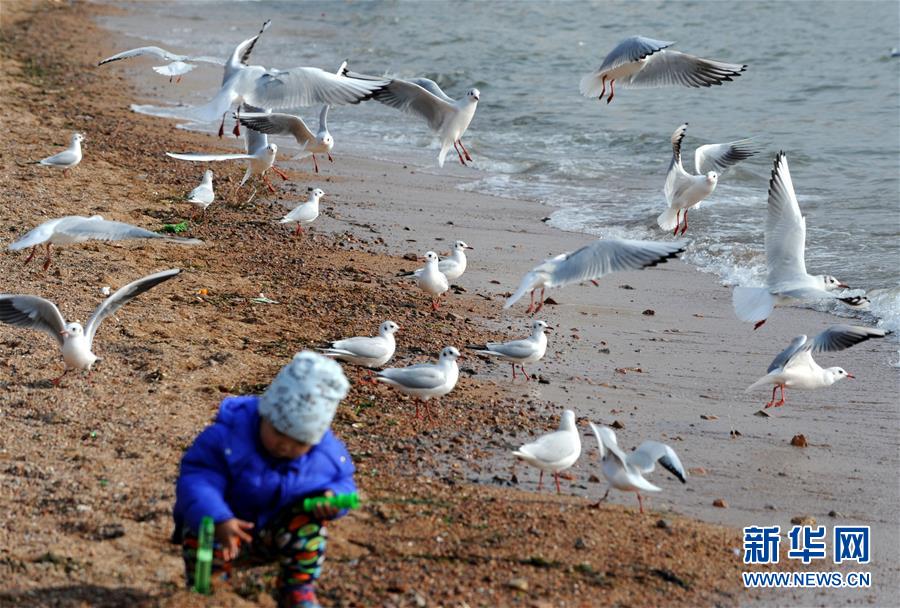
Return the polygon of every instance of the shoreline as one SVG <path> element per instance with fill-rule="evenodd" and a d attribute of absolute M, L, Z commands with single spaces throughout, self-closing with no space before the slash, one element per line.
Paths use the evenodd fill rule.
<path fill-rule="evenodd" d="M 559 411 L 573 406 L 582 421 L 585 417 L 602 423 L 623 422 L 626 427 L 618 433 L 624 446 L 632 446 L 647 438 L 672 440 L 687 469 L 704 468 L 707 474 L 692 477 L 684 489 L 660 472 L 653 478 L 665 491 L 651 502 L 654 510 L 660 510 L 668 517 L 678 517 L 676 527 L 695 525 L 667 511 L 735 527 L 756 523 L 786 523 L 793 516 L 809 512 L 822 522 L 833 525 L 826 515 L 830 509 L 846 514 L 841 522 L 866 523 L 883 527 L 878 542 L 882 546 L 900 546 L 900 533 L 891 509 L 898 495 L 878 485 L 880 479 L 897 471 L 896 431 L 898 427 L 898 407 L 890 402 L 890 382 L 895 372 L 886 366 L 885 356 L 894 354 L 888 340 L 862 345 L 839 356 L 827 357 L 828 361 L 852 360 L 865 372 L 859 391 L 846 406 L 831 405 L 854 396 L 850 386 L 841 385 L 820 393 L 795 393 L 787 405 L 772 418 L 755 418 L 752 413 L 764 400 L 764 394 L 744 395 L 743 388 L 763 373 L 769 361 L 798 329 L 813 334 L 836 320 L 828 315 L 803 309 L 779 309 L 759 335 L 730 316 L 730 291 L 686 264 L 671 262 L 649 271 L 605 277 L 599 287 L 575 287 L 547 294 L 561 304 L 545 308 L 546 318 L 558 331 L 552 335 L 547 357 L 535 370 L 551 383 L 546 385 L 533 383 L 511 387 L 506 379 L 507 367 L 470 358 L 464 366 L 477 371 L 471 384 L 464 375 L 458 399 L 454 393 L 447 409 L 452 421 L 466 415 L 467 408 L 477 407 L 476 422 L 498 417 L 515 431 L 485 438 L 488 449 L 474 449 L 472 454 L 452 455 L 466 438 L 485 434 L 471 427 L 445 428 L 422 437 L 417 433 L 398 441 L 400 455 L 416 456 L 438 469 L 430 476 L 418 467 L 390 460 L 402 477 L 404 473 L 431 480 L 421 482 L 444 500 L 454 487 L 474 501 L 479 493 L 508 498 L 505 490 L 492 487 L 494 477 L 509 481 L 511 462 L 504 458 L 506 446 L 517 445 L 553 426 Z M 521 303 L 508 312 L 502 311 L 500 293 L 513 290 L 522 274 L 548 255 L 570 250 L 591 240 L 591 236 L 559 231 L 540 223 L 548 208 L 540 203 L 492 197 L 455 189 L 462 176 L 429 173 L 386 162 L 339 154 L 334 165 L 328 164 L 318 177 L 298 170 L 296 164 L 286 165 L 297 181 L 285 198 L 294 198 L 309 185 L 318 185 L 327 192 L 323 215 L 314 226 L 318 236 L 338 234 L 337 240 L 322 247 L 305 243 L 298 245 L 266 225 L 278 211 L 257 200 L 252 220 L 224 209 L 218 219 L 215 212 L 210 216 L 213 223 L 223 218 L 238 224 L 217 235 L 208 220 L 197 230 L 232 239 L 274 238 L 293 255 L 299 252 L 303 262 L 279 261 L 279 269 L 302 273 L 312 267 L 325 281 L 336 280 L 342 285 L 339 293 L 321 294 L 309 289 L 292 292 L 277 271 L 260 278 L 248 273 L 240 284 L 222 289 L 251 295 L 261 290 L 287 305 L 289 314 L 269 319 L 269 312 L 256 312 L 252 315 L 274 325 L 279 338 L 290 343 L 283 346 L 268 346 L 267 351 L 219 374 L 228 381 L 264 382 L 270 372 L 280 366 L 281 357 L 296 347 L 313 344 L 312 338 L 336 337 L 321 321 L 331 316 L 316 299 L 321 297 L 326 305 L 339 303 L 342 297 L 353 298 L 354 291 L 372 285 L 400 297 L 404 292 L 386 269 L 412 268 L 415 263 L 398 257 L 408 253 L 421 254 L 426 248 L 445 247 L 460 237 L 477 248 L 471 254 L 468 272 L 457 282 L 467 290 L 462 296 L 451 296 L 438 319 L 418 313 L 418 296 L 403 296 L 413 320 L 429 326 L 425 331 L 433 334 L 415 360 L 424 360 L 441 341 L 524 335 L 527 321 Z M 64 274 L 50 279 L 62 291 L 74 264 L 89 262 L 92 255 L 106 256 L 106 273 L 118 265 L 109 256 L 127 256 L 136 273 L 141 264 L 142 250 L 147 250 L 162 263 L 175 256 L 187 261 L 195 272 L 205 271 L 205 281 L 213 280 L 217 257 L 232 254 L 226 242 L 211 242 L 203 253 L 151 246 L 125 247 L 96 245 L 65 249 L 57 263 Z M 164 207 L 163 214 L 178 217 L 187 212 L 184 205 L 174 205 L 165 198 L 203 173 L 200 165 L 156 160 L 148 171 L 145 198 L 133 202 L 134 212 L 146 215 L 148 209 Z M 613 502 L 626 505 L 585 514 L 578 499 L 563 498 L 558 501 L 546 494 L 526 494 L 509 490 L 517 501 L 535 501 L 532 513 L 553 513 L 562 503 L 568 514 L 584 523 L 595 518 L 625 517 L 627 522 L 635 522 L 633 497 L 612 493 Z M 585 481 L 591 473 L 597 473 L 596 447 L 591 436 L 584 436 L 584 453 L 572 471 L 576 479 L 570 488 L 575 494 L 596 499 L 605 486 Z M 397 518 L 411 526 L 411 513 L 400 508 L 375 506 L 374 510 L 345 524 L 351 534 L 366 535 L 366 525 L 375 525 L 373 520 Z M 200 394 L 204 410 L 192 412 L 187 427 L 180 427 L 178 440 L 188 442 L 219 403 L 214 393 L 205 392 Z M 816 594 L 759 594 L 762 604 L 832 601 L 844 595 L 829 591 Z M 886 582 L 866 595 L 882 603 L 889 595 L 892 580 L 897 581 L 897 560 L 872 565 L 877 578 Z M 354 433 L 348 422 L 378 427 L 378 423 L 355 413 L 339 427 L 357 453 L 377 450 Z M 8 276 L 19 277 L 38 293 L 55 295 L 32 270 L 22 271 L 14 256 L 6 256 Z M 850 499 L 835 495 L 829 475 L 856 478 L 863 493 Z M 317 255 L 348 264 L 362 264 L 362 272 L 350 272 L 356 276 L 345 285 L 346 277 L 312 261 Z M 402 403 L 384 389 L 364 390 L 353 398 L 371 398 L 396 412 Z M 367 332 L 380 314 L 387 313 L 382 303 L 374 302 L 364 316 L 369 318 L 368 326 L 358 315 L 350 321 L 354 330 Z M 224 148 L 216 139 L 171 128 L 171 139 L 196 145 L 211 142 Z M 523 466 L 516 467 L 519 489 L 533 491 L 537 475 Z M 400 332 L 397 365 L 411 361 L 409 333 Z M 79 206 L 79 201 L 61 202 L 72 184 L 50 193 L 55 209 Z M 248 343 L 229 337 L 211 337 L 219 349 L 248 348 Z M 225 300 L 223 312 L 205 316 L 209 320 L 226 313 L 228 323 L 238 322 L 243 309 L 229 307 L 232 303 Z M 32 169 L 10 168 L 8 160 L 4 176 L 28 174 L 30 181 L 49 181 L 54 178 L 31 173 Z M 788 445 L 792 434 L 803 432 L 809 437 L 811 446 L 802 450 Z M 89 178 L 94 167 L 88 155 L 74 182 L 82 186 Z M 31 356 L 52 363 L 46 344 L 35 341 Z M 633 524 L 644 539 L 658 517 L 651 516 Z M 711 603 L 713 589 L 704 589 L 704 595 L 691 598 L 681 596 L 683 602 Z M 396 492 L 390 483 L 366 477 L 370 494 L 385 486 Z M 22 333 L 3 329 L 2 337 L 22 343 L 31 341 Z M 338 557 L 353 556 L 353 542 L 338 542 Z M 144 117 L 134 121 L 142 128 L 166 125 L 161 120 Z M 86 185 L 94 193 L 105 192 L 107 197 L 122 196 L 115 188 Z M 161 390 L 171 398 L 177 400 L 178 387 L 166 379 Z M 166 527 L 164 514 L 152 526 L 151 536 L 158 537 Z M 242 172 L 235 167 L 221 169 L 232 185 Z M 882 428 L 862 424 L 856 415 L 875 416 Z M 810 484 L 801 496 L 791 496 L 799 479 Z M 710 505 L 715 498 L 724 498 L 731 507 L 718 510 Z M 151 352 L 151 364 L 165 367 L 166 357 Z M 449 453 L 449 465 L 434 461 L 434 452 Z M 741 594 L 720 601 L 750 603 L 750 596 Z M 97 155 L 99 163 L 108 163 L 112 175 L 116 163 L 104 157 L 108 150 Z M 739 440 L 728 439 L 729 425 L 744 433 Z M 414 575 L 399 584 L 413 590 L 419 583 Z M 132 160 L 121 154 L 115 159 L 133 172 Z M 112 361 L 126 357 L 128 350 L 110 351 Z M 266 264 L 265 250 L 250 261 L 255 264 Z M 46 139 L 29 142 L 35 150 L 47 147 Z M 176 559 L 168 557 L 166 576 L 170 578 Z M 97 383 L 114 379 L 107 367 Z M 709 384 L 700 397 L 693 396 L 698 385 Z M 167 416 L 178 416 L 178 406 L 168 406 Z M 551 605 L 570 605 L 553 602 L 568 601 L 550 594 Z M 196 382 L 197 369 L 181 381 Z M 485 584 L 502 590 L 506 580 Z M 494 399 L 505 410 L 491 413 Z M 59 302 L 73 302 L 77 289 Z M 170 478 L 169 465 L 156 472 Z M 718 415 L 718 420 L 702 420 L 700 415 Z M 327 574 L 321 587 L 326 588 L 333 578 Z M 311 308 L 318 318 L 303 318 Z M 868 447 L 862 455 L 853 447 L 861 445 Z M 335 525 L 339 540 L 344 522 Z M 628 596 L 633 603 L 643 603 L 639 596 Z M 440 487 L 446 478 L 454 481 L 449 487 Z M 368 469 L 361 461 L 359 479 Z M 79 271 L 77 276 L 83 280 L 91 273 Z M 125 309 L 122 318 L 137 319 Z M 118 42 L 106 39 L 105 46 L 114 47 Z M 293 318 L 299 320 L 300 328 L 289 325 Z M 130 125 L 116 123 L 127 134 Z M 611 352 L 600 353 L 602 341 Z M 578 534 L 569 524 L 566 534 Z M 539 574 L 527 574 L 534 584 Z M 654 316 L 641 314 L 646 310 L 655 310 Z M 52 415 L 53 408 L 46 408 L 43 415 Z M 155 141 L 152 147 L 157 149 L 163 141 Z M 850 437 L 833 434 L 849 431 Z M 481 485 L 459 483 L 475 480 Z M 165 450 L 170 458 L 174 445 Z M 466 321 L 464 329 L 458 326 L 461 319 Z M 121 123 L 123 111 L 115 112 Z M 600 543 L 600 536 L 587 541 Z M 161 510 L 171 507 L 162 501 Z M 139 252 L 137 256 L 129 256 L 133 249 Z M 409 490 L 420 494 L 422 487 Z M 293 334 L 305 334 L 300 341 Z M 166 368 L 165 375 L 177 375 Z M 125 326 L 136 332 L 129 322 Z M 246 325 L 245 331 L 257 325 Z M 704 555 L 696 546 L 697 555 Z"/>

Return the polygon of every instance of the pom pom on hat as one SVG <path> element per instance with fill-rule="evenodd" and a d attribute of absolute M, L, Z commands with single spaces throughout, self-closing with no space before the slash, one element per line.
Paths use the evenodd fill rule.
<path fill-rule="evenodd" d="M 280 432 L 302 443 L 314 445 L 319 443 L 332 422 L 338 405 L 348 392 L 349 384 L 339 364 L 328 358 L 309 351 L 304 351 L 295 355 L 292 361 L 280 370 L 259 401 L 259 414 L 266 419 Z"/>

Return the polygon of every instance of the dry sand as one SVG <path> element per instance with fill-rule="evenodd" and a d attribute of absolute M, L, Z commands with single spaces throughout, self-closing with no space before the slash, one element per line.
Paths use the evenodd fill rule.
<path fill-rule="evenodd" d="M 743 393 L 795 333 L 816 333 L 837 319 L 808 310 L 780 308 L 757 333 L 733 318 L 728 288 L 678 261 L 652 270 L 606 277 L 599 285 L 560 290 L 540 315 L 555 327 L 546 359 L 533 369 L 548 383 L 509 383 L 508 366 L 468 358 L 459 389 L 440 402 L 438 421 L 424 427 L 411 421 L 411 405 L 383 387 L 356 386 L 335 425 L 354 455 L 369 506 L 333 526 L 333 543 L 320 589 L 328 605 L 517 605 L 832 605 L 845 603 L 891 605 L 899 581 L 897 372 L 887 364 L 895 348 L 885 339 L 819 358 L 822 365 L 842 365 L 858 377 L 817 393 L 789 392 L 787 405 L 766 418 L 753 415 L 769 395 Z M 401 324 L 397 364 L 425 359 L 443 347 L 526 333 L 525 303 L 503 312 L 503 296 L 537 260 L 584 244 L 590 237 L 553 230 L 540 221 L 552 210 L 535 203 L 482 196 L 457 189 L 478 173 L 455 166 L 446 170 L 358 158 L 341 149 L 338 124 L 336 161 L 316 177 L 288 163 L 293 179 L 278 198 L 296 202 L 310 184 L 326 190 L 325 215 L 314 225 L 319 241 L 297 240 L 271 221 L 281 213 L 267 194 L 245 209 L 214 203 L 205 222 L 192 224 L 192 234 L 207 241 L 203 248 L 139 244 L 75 246 L 62 251 L 47 276 L 12 252 L 0 257 L 5 290 L 40 294 L 59 303 L 64 314 L 83 320 L 100 299 L 99 290 L 172 265 L 187 269 L 183 276 L 139 298 L 98 333 L 97 351 L 104 359 L 90 383 L 75 375 L 61 391 L 49 386 L 60 365 L 49 337 L 0 327 L 0 474 L 3 478 L 0 573 L 7 582 L 0 605 L 204 605 L 203 600 L 180 591 L 178 549 L 166 544 L 177 459 L 226 395 L 261 389 L 292 352 L 329 338 L 370 332 L 386 317 Z M 118 66 L 99 73 L 92 63 L 124 44 L 87 21 L 96 7 L 3 3 L 3 124 L 0 225 L 7 226 L 10 240 L 37 223 L 63 214 L 99 214 L 153 228 L 191 212 L 174 199 L 194 186 L 203 168 L 163 158 L 165 149 L 234 149 L 237 143 L 175 130 L 172 122 L 130 114 L 127 105 L 150 94 L 134 90 Z M 618 440 L 628 448 L 649 437 L 670 441 L 693 474 L 686 487 L 659 471 L 654 479 L 665 491 L 651 500 L 654 514 L 637 515 L 634 497 L 613 493 L 614 504 L 594 511 L 586 506 L 603 492 L 592 436 L 564 489 L 575 497 L 535 494 L 536 472 L 511 462 L 507 450 L 554 426 L 561 409 L 574 408 L 585 431 L 587 421 L 623 424 Z M 872 590 L 750 594 L 740 588 L 740 526 L 780 524 L 805 513 L 826 525 L 859 523 L 873 526 Z M 392 275 L 417 264 L 400 256 L 448 246 L 457 238 L 475 247 L 459 293 L 437 315 Z M 68 177 L 19 162 L 56 151 L 75 128 L 88 132 L 85 161 Z M 222 588 L 210 605 L 241 605 L 241 597 L 267 602 L 257 587 L 268 579 L 256 574 L 237 579 L 238 595 Z M 244 170 L 219 164 L 216 183 L 223 194 L 236 184 Z M 248 302 L 260 292 L 282 303 L 268 306 Z M 88 32 L 88 42 L 63 43 L 72 31 Z M 800 432 L 810 441 L 805 449 L 789 445 Z"/>

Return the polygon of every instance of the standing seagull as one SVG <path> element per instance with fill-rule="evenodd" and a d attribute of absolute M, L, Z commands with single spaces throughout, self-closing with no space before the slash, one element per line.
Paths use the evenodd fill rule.
<path fill-rule="evenodd" d="M 531 325 L 532 329 L 531 335 L 527 338 L 503 343 L 489 342 L 483 345 L 474 345 L 466 347 L 482 354 L 498 357 L 502 360 L 510 362 L 512 369 L 512 379 L 516 380 L 516 364 L 520 368 L 527 381 L 531 379 L 524 367 L 524 363 L 535 363 L 544 357 L 547 347 L 547 337 L 545 332 L 550 330 L 546 322 L 539 320 L 534 320 Z"/>
<path fill-rule="evenodd" d="M 71 137 L 69 147 L 61 152 L 33 163 L 60 169 L 63 169 L 63 175 L 67 175 L 68 170 L 73 168 L 81 162 L 83 156 L 82 153 L 81 144 L 85 139 L 84 135 L 76 132 Z"/>
<path fill-rule="evenodd" d="M 461 140 L 474 116 L 480 97 L 480 91 L 476 88 L 469 89 L 461 100 L 454 100 L 444 93 L 437 83 L 427 78 L 417 78 L 409 80 L 393 79 L 387 85 L 373 93 L 372 98 L 386 105 L 417 116 L 424 119 L 441 140 L 441 148 L 438 158 L 439 167 L 443 167 L 446 156 L 451 146 L 456 150 L 461 164 L 466 166 L 466 160 L 473 161 Z M 351 77 L 374 80 L 374 78 L 351 73 L 345 70 L 344 74 Z"/>
<path fill-rule="evenodd" d="M 198 208 L 203 213 L 214 200 L 213 175 L 213 170 L 206 170 L 201 183 L 190 192 L 186 198 L 186 202 L 190 203 L 196 207 L 194 214 L 195 216 Z"/>
<path fill-rule="evenodd" d="M 449 282 L 447 278 L 439 269 L 439 259 L 436 253 L 429 251 L 425 253 L 425 267 L 415 271 L 412 275 L 415 279 L 419 288 L 431 296 L 433 310 L 438 310 L 440 306 L 440 296 L 449 289 Z"/>
<path fill-rule="evenodd" d="M 299 235 L 302 231 L 302 224 L 308 224 L 313 222 L 319 215 L 319 204 L 320 198 L 325 194 L 320 188 L 310 189 L 309 200 L 292 209 L 289 213 L 279 220 L 279 223 L 284 224 L 296 223 L 295 235 Z"/>
<path fill-rule="evenodd" d="M 754 329 L 762 327 L 775 306 L 794 302 L 836 297 L 831 291 L 838 289 L 849 289 L 847 285 L 830 275 L 810 275 L 807 271 L 805 261 L 806 224 L 796 197 L 785 153 L 779 152 L 775 159 L 769 185 L 765 243 L 768 273 L 765 287 L 735 287 L 733 294 L 733 305 L 737 317 L 742 321 L 755 323 Z M 849 306 L 859 306 L 869 301 L 863 296 L 837 298 Z"/>
<path fill-rule="evenodd" d="M 330 343 L 330 347 L 318 349 L 325 355 L 360 366 L 368 368 L 375 368 L 383 366 L 392 358 L 395 352 L 396 344 L 394 335 L 399 328 L 397 324 L 389 320 L 383 322 L 379 329 L 379 335 L 374 337 L 354 337 L 338 340 Z"/>
<path fill-rule="evenodd" d="M 611 488 L 635 492 L 638 499 L 640 513 L 644 513 L 643 502 L 640 492 L 658 492 L 662 489 L 647 481 L 643 476 L 652 472 L 657 462 L 682 482 L 686 484 L 686 473 L 676 453 L 668 445 L 653 441 L 645 441 L 635 450 L 627 455 L 618 447 L 615 432 L 608 427 L 598 427 L 591 421 L 590 426 L 598 442 L 603 473 L 609 484 L 606 493 L 598 503 L 606 499 Z"/>
<path fill-rule="evenodd" d="M 14 326 L 41 330 L 53 336 L 60 346 L 65 366 L 63 374 L 52 381 L 56 387 L 70 369 L 81 369 L 90 372 L 93 364 L 99 359 L 92 351 L 93 338 L 101 322 L 135 297 L 157 285 L 174 277 L 180 273 L 181 269 L 171 269 L 146 276 L 119 289 L 100 304 L 94 312 L 85 327 L 76 322 L 66 323 L 58 308 L 50 301 L 36 296 L 4 294 L 0 296 L 0 321 Z"/>
<path fill-rule="evenodd" d="M 710 144 L 699 147 L 695 152 L 695 168 L 697 175 L 690 174 L 683 168 L 681 156 L 681 145 L 688 125 L 685 123 L 676 129 L 671 138 L 673 153 L 666 180 L 664 191 L 669 208 L 658 217 L 658 225 L 664 230 L 674 230 L 673 235 L 678 234 L 680 226 L 683 235 L 688 227 L 688 210 L 699 207 L 701 202 L 715 190 L 720 173 L 715 170 L 722 171 L 735 164 L 752 156 L 759 151 L 747 139 L 721 144 Z M 681 218 L 682 210 L 684 214 L 683 227 Z"/>
<path fill-rule="evenodd" d="M 812 353 L 826 351 L 840 351 L 872 338 L 880 338 L 886 336 L 886 331 L 858 326 L 835 325 L 822 332 L 810 342 L 805 334 L 794 338 L 790 345 L 775 358 L 767 369 L 767 375 L 759 379 L 745 390 L 749 391 L 768 384 L 774 385 L 771 399 L 764 407 L 778 407 L 785 404 L 785 387 L 809 390 L 830 386 L 843 378 L 856 378 L 840 367 L 821 368 L 812 358 Z M 775 393 L 780 388 L 780 401 L 775 402 Z"/>
<path fill-rule="evenodd" d="M 636 36 L 623 40 L 606 56 L 600 68 L 582 78 L 580 85 L 581 94 L 586 97 L 596 97 L 601 100 L 605 94 L 607 80 L 611 86 L 607 102 L 611 102 L 615 94 L 614 87 L 616 82 L 627 88 L 653 88 L 669 86 L 708 87 L 730 81 L 746 69 L 746 65 L 728 63 L 705 59 L 676 51 L 663 50 L 675 43 Z"/>
<path fill-rule="evenodd" d="M 504 304 L 504 309 L 509 308 L 527 292 L 531 290 L 531 302 L 527 312 L 539 312 L 543 306 L 545 288 L 563 287 L 567 285 L 589 281 L 597 285 L 597 279 L 612 272 L 638 270 L 657 265 L 675 257 L 684 250 L 685 243 L 681 241 L 667 242 L 614 239 L 600 239 L 573 252 L 561 254 L 546 260 L 534 268 L 524 276 L 518 289 Z M 541 289 L 540 302 L 535 307 L 534 296 L 537 288 Z"/>
<path fill-rule="evenodd" d="M 543 475 L 545 471 L 552 473 L 556 483 L 557 493 L 560 494 L 559 473 L 573 466 L 580 456 L 581 450 L 581 443 L 574 412 L 570 410 L 564 410 L 558 430 L 540 437 L 534 442 L 523 445 L 512 454 L 540 470 L 538 492 L 542 487 Z"/>
<path fill-rule="evenodd" d="M 440 397 L 449 393 L 454 389 L 459 377 L 459 371 L 457 360 L 461 356 L 458 350 L 451 346 L 447 346 L 441 351 L 437 364 L 426 363 L 413 365 L 403 368 L 387 368 L 378 373 L 374 380 L 388 384 L 404 394 L 415 397 L 425 403 L 427 413 L 427 400 L 433 397 Z M 419 404 L 417 400 L 415 416 L 419 418 Z"/>
<path fill-rule="evenodd" d="M 43 268 L 46 272 L 52 261 L 51 245 L 68 245 L 92 240 L 109 241 L 136 239 L 162 239 L 169 242 L 192 245 L 202 244 L 202 240 L 171 236 L 154 232 L 122 222 L 106 220 L 99 215 L 89 217 L 79 216 L 67 216 L 47 221 L 26 233 L 22 238 L 9 245 L 8 249 L 15 251 L 31 247 L 31 252 L 24 263 L 29 263 L 34 256 L 38 247 L 44 243 L 46 248 L 46 258 Z"/>
<path fill-rule="evenodd" d="M 460 277 L 466 271 L 467 263 L 466 250 L 473 250 L 474 248 L 469 246 L 463 241 L 456 241 L 450 256 L 439 260 L 438 270 L 445 275 L 448 280 L 454 280 Z M 397 276 L 413 276 L 425 269 L 421 268 L 414 271 L 410 271 L 401 273 Z"/>

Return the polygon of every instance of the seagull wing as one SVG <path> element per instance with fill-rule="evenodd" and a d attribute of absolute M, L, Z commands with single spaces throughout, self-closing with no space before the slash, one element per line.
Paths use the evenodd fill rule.
<path fill-rule="evenodd" d="M 84 217 L 75 216 L 63 219 L 56 227 L 54 233 L 68 236 L 79 241 L 94 240 L 113 241 L 146 238 L 153 239 L 162 239 L 190 244 L 202 244 L 201 240 L 170 236 L 158 233 L 136 226 L 122 222 L 106 220 L 100 216 Z"/>
<path fill-rule="evenodd" d="M 670 472 L 683 483 L 686 483 L 686 474 L 681 462 L 674 450 L 666 444 L 654 441 L 645 441 L 633 452 L 627 455 L 627 462 L 643 473 L 649 473 L 653 471 L 657 462 L 664 468 Z"/>
<path fill-rule="evenodd" d="M 375 359 L 386 355 L 388 351 L 388 345 L 386 341 L 380 338 L 366 337 L 353 337 L 333 342 L 331 348 L 325 350 L 331 350 L 344 351 L 358 357 Z"/>
<path fill-rule="evenodd" d="M 252 105 L 269 109 L 304 107 L 319 104 L 338 105 L 355 104 L 372 97 L 373 93 L 388 83 L 387 80 L 366 80 L 342 76 L 311 67 L 299 67 L 284 71 L 271 71 L 267 72 L 250 83 L 244 95 L 245 100 Z"/>
<path fill-rule="evenodd" d="M 380 371 L 377 377 L 382 378 L 411 389 L 434 389 L 443 385 L 446 381 L 446 376 L 444 372 L 433 364 L 421 364 L 403 368 L 390 368 Z"/>
<path fill-rule="evenodd" d="M 98 66 L 111 62 L 134 57 L 146 55 L 156 56 L 170 62 L 179 61 L 192 61 L 224 65 L 224 61 L 217 58 L 205 56 L 195 56 L 179 55 L 155 46 L 148 46 L 127 50 L 102 60 L 98 64 Z"/>
<path fill-rule="evenodd" d="M 14 250 L 19 250 L 39 245 L 45 242 L 51 238 L 55 230 L 56 225 L 69 217 L 78 217 L 76 216 L 68 216 L 66 217 L 47 221 L 38 226 L 26 233 L 23 237 L 9 245 L 7 249 Z"/>
<path fill-rule="evenodd" d="M 675 257 L 684 250 L 686 244 L 682 241 L 664 242 L 615 239 L 602 239 L 581 248 L 555 264 L 555 268 L 551 271 L 548 286 L 557 287 L 596 279 L 613 272 L 637 270 L 657 265 Z"/>
<path fill-rule="evenodd" d="M 245 113 L 239 115 L 240 123 L 250 129 L 272 135 L 292 135 L 298 143 L 304 146 L 311 142 L 315 141 L 315 136 L 299 116 L 277 113 Z"/>
<path fill-rule="evenodd" d="M 795 193 L 786 157 L 783 152 L 779 152 L 775 159 L 769 185 L 768 206 L 765 240 L 768 274 L 767 284 L 772 287 L 801 280 L 807 276 L 805 261 L 805 248 L 806 226 Z"/>
<path fill-rule="evenodd" d="M 719 144 L 710 144 L 698 147 L 695 152 L 695 167 L 697 174 L 705 174 L 711 171 L 715 171 L 721 175 L 726 170 L 732 166 L 755 155 L 760 151 L 757 145 L 750 139 L 743 139 L 737 141 Z"/>
<path fill-rule="evenodd" d="M 417 78 L 409 79 L 408 82 L 419 86 L 438 98 L 448 103 L 453 104 L 455 101 L 444 92 L 435 81 L 423 77 L 421 78 Z"/>
<path fill-rule="evenodd" d="M 70 165 L 76 161 L 78 157 L 75 150 L 67 149 L 66 150 L 46 158 L 38 162 L 42 165 L 57 166 L 65 166 Z"/>
<path fill-rule="evenodd" d="M 686 133 L 687 123 L 683 123 L 673 133 L 671 137 L 671 141 L 673 153 L 670 163 L 664 188 L 664 194 L 669 205 L 671 207 L 674 201 L 680 198 L 684 192 L 691 184 L 690 180 L 683 179 L 686 175 L 681 159 L 681 145 Z"/>
<path fill-rule="evenodd" d="M 885 330 L 858 326 L 853 326 L 841 324 L 833 326 L 815 336 L 809 348 L 814 352 L 823 352 L 843 350 L 850 347 L 873 338 L 881 338 L 886 336 Z"/>
<path fill-rule="evenodd" d="M 488 343 L 485 350 L 489 352 L 518 359 L 523 359 L 533 355 L 537 348 L 536 342 L 526 339 L 522 339 L 503 343 Z"/>
<path fill-rule="evenodd" d="M 200 162 L 235 160 L 249 159 L 256 158 L 252 155 L 248 154 L 212 154 L 190 153 L 168 153 L 167 151 L 166 155 L 176 159 L 189 161 Z"/>
<path fill-rule="evenodd" d="M 15 326 L 43 331 L 54 337 L 61 347 L 64 342 L 62 333 L 65 329 L 65 321 L 55 304 L 46 299 L 30 295 L 1 294 L 0 299 L 0 321 Z"/>
<path fill-rule="evenodd" d="M 85 331 L 89 344 L 92 344 L 94 336 L 101 322 L 107 317 L 115 312 L 134 298 L 159 284 L 180 274 L 181 270 L 176 268 L 155 273 L 144 277 L 126 285 L 115 292 L 100 304 L 88 321 Z"/>
<path fill-rule="evenodd" d="M 536 441 L 523 445 L 517 451 L 545 463 L 553 463 L 558 462 L 570 456 L 576 449 L 580 451 L 580 442 L 573 441 L 573 433 L 570 431 L 556 431 L 540 437 Z M 578 440 L 577 432 L 574 436 Z"/>
<path fill-rule="evenodd" d="M 770 373 L 786 366 L 789 362 L 804 346 L 807 342 L 807 335 L 801 335 L 794 338 L 791 343 L 787 348 L 777 355 L 768 368 L 766 373 Z"/>
<path fill-rule="evenodd" d="M 453 102 L 442 99 L 414 82 L 395 79 L 372 95 L 374 99 L 384 104 L 397 109 L 423 118 L 432 130 L 439 130 L 444 121 L 455 113 Z"/>
<path fill-rule="evenodd" d="M 642 69 L 628 78 L 617 82 L 621 87 L 636 88 L 649 88 L 669 86 L 704 87 L 719 85 L 740 75 L 747 66 L 704 59 L 676 51 L 662 50 L 649 56 Z"/>

